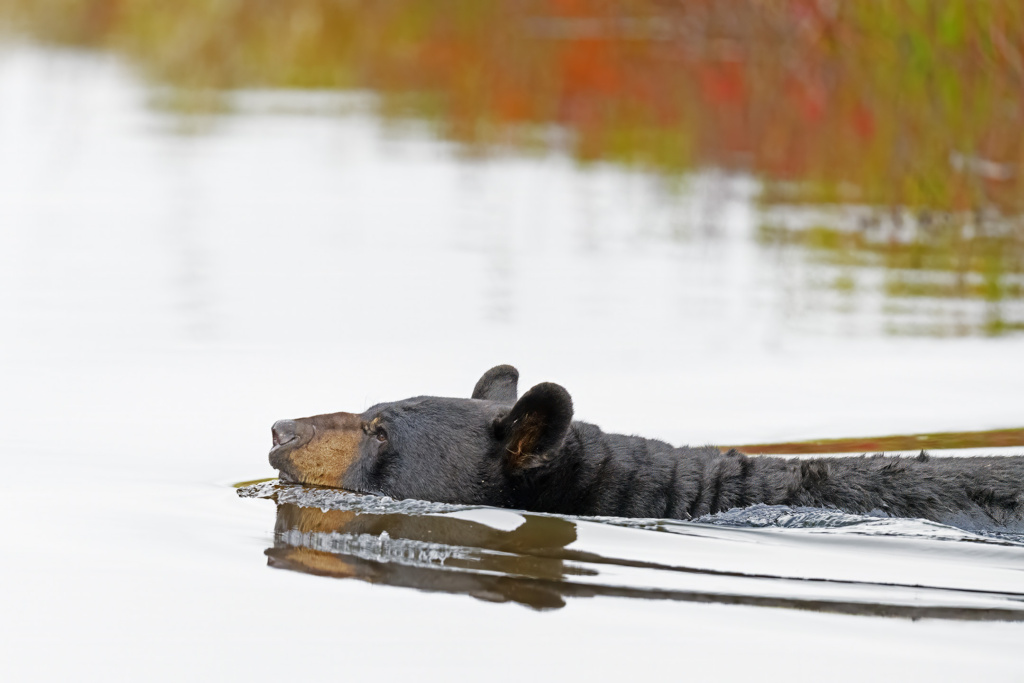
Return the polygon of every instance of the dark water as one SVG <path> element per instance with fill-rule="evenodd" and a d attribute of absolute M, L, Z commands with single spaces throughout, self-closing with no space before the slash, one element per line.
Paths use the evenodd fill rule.
<path fill-rule="evenodd" d="M 486 601 L 516 603 L 540 610 L 562 609 L 571 600 L 600 596 L 757 606 L 844 614 L 921 619 L 1024 621 L 1024 535 L 1005 532 L 976 534 L 921 520 L 881 519 L 825 510 L 759 505 L 707 516 L 694 523 L 655 519 L 581 518 L 367 496 L 335 490 L 286 485 L 272 481 L 240 488 L 239 496 L 272 499 L 277 505 L 273 545 L 265 550 L 269 566 L 323 577 L 351 579 L 434 592 L 462 594 Z"/>

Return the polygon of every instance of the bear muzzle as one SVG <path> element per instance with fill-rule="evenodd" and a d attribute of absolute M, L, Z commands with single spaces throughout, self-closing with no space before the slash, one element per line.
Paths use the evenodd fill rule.
<path fill-rule="evenodd" d="M 281 482 L 340 487 L 347 470 L 357 458 L 360 442 L 365 435 L 364 425 L 359 415 L 347 413 L 335 413 L 304 418 L 279 420 L 271 427 L 273 446 L 269 454 L 270 465 L 279 471 Z"/>
<path fill-rule="evenodd" d="M 290 443 L 294 439 L 298 438 L 297 431 L 297 423 L 293 420 L 278 420 L 272 427 L 272 438 L 274 447 Z"/>
<path fill-rule="evenodd" d="M 269 453 L 269 459 L 271 466 L 279 471 L 281 481 L 289 483 L 297 483 L 299 478 L 296 473 L 291 471 L 292 465 L 290 454 L 311 440 L 315 433 L 315 429 L 312 425 L 299 423 L 294 420 L 279 420 L 273 424 L 271 431 L 273 446 Z"/>

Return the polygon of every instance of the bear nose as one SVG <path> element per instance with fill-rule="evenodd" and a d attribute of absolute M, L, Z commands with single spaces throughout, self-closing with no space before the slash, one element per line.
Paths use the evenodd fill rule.
<path fill-rule="evenodd" d="M 279 420 L 272 425 L 272 436 L 274 447 L 289 442 L 296 438 L 296 422 L 292 420 Z"/>

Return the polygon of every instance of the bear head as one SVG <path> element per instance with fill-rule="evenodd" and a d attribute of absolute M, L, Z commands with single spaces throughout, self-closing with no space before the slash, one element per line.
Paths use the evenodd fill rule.
<path fill-rule="evenodd" d="M 333 487 L 403 499 L 408 498 L 469 504 L 502 504 L 507 498 L 508 485 L 513 477 L 548 463 L 556 456 L 571 428 L 573 412 L 571 397 L 565 389 L 554 383 L 539 383 L 517 399 L 518 372 L 513 366 L 501 365 L 491 369 L 478 380 L 470 399 L 422 396 L 375 405 L 360 414 L 342 412 L 276 422 L 272 428 L 273 446 L 268 458 L 283 482 Z"/>

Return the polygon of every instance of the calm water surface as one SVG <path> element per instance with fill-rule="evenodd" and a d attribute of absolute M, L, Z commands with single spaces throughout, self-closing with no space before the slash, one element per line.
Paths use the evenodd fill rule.
<path fill-rule="evenodd" d="M 757 181 L 740 175 L 701 171 L 673 189 L 655 177 L 600 164 L 582 167 L 555 153 L 468 158 L 415 123 L 381 123 L 369 94 L 241 92 L 223 115 L 187 120 L 159 108 L 160 94 L 112 57 L 13 46 L 0 53 L 0 402 L 5 430 L 3 511 L 12 523 L 3 552 L 0 649 L 17 679 L 68 678 L 294 677 L 353 671 L 366 675 L 511 679 L 564 662 L 590 676 L 787 672 L 796 663 L 851 680 L 882 672 L 932 678 L 1020 676 L 1024 550 L 1013 538 L 984 538 L 916 522 L 796 519 L 799 510 L 689 525 L 657 521 L 575 520 L 492 510 L 364 509 L 344 495 L 290 490 L 288 500 L 238 499 L 230 483 L 268 475 L 269 424 L 281 417 L 345 410 L 415 394 L 468 395 L 479 374 L 496 363 L 516 363 L 524 385 L 555 380 L 572 392 L 578 416 L 605 427 L 694 445 L 1020 426 L 1024 372 L 1021 338 L 892 336 L 892 313 L 881 294 L 806 288 L 807 278 L 835 278 L 835 269 L 758 239 Z M 934 302 L 907 315 L 984 320 L 985 304 Z M 882 277 L 866 265 L 856 277 Z"/>
<path fill-rule="evenodd" d="M 317 575 L 459 594 L 495 602 L 515 602 L 540 610 L 563 608 L 569 598 L 604 596 L 762 606 L 856 615 L 963 620 L 1024 621 L 1024 594 L 1019 574 L 1024 568 L 1024 534 L 1004 531 L 972 534 L 922 520 L 882 519 L 807 508 L 759 505 L 700 518 L 697 523 L 619 518 L 578 518 L 385 498 L 269 482 L 241 488 L 241 497 L 272 498 L 277 505 L 274 545 L 266 550 L 270 566 Z M 926 567 L 919 560 L 924 553 L 930 557 Z"/>

